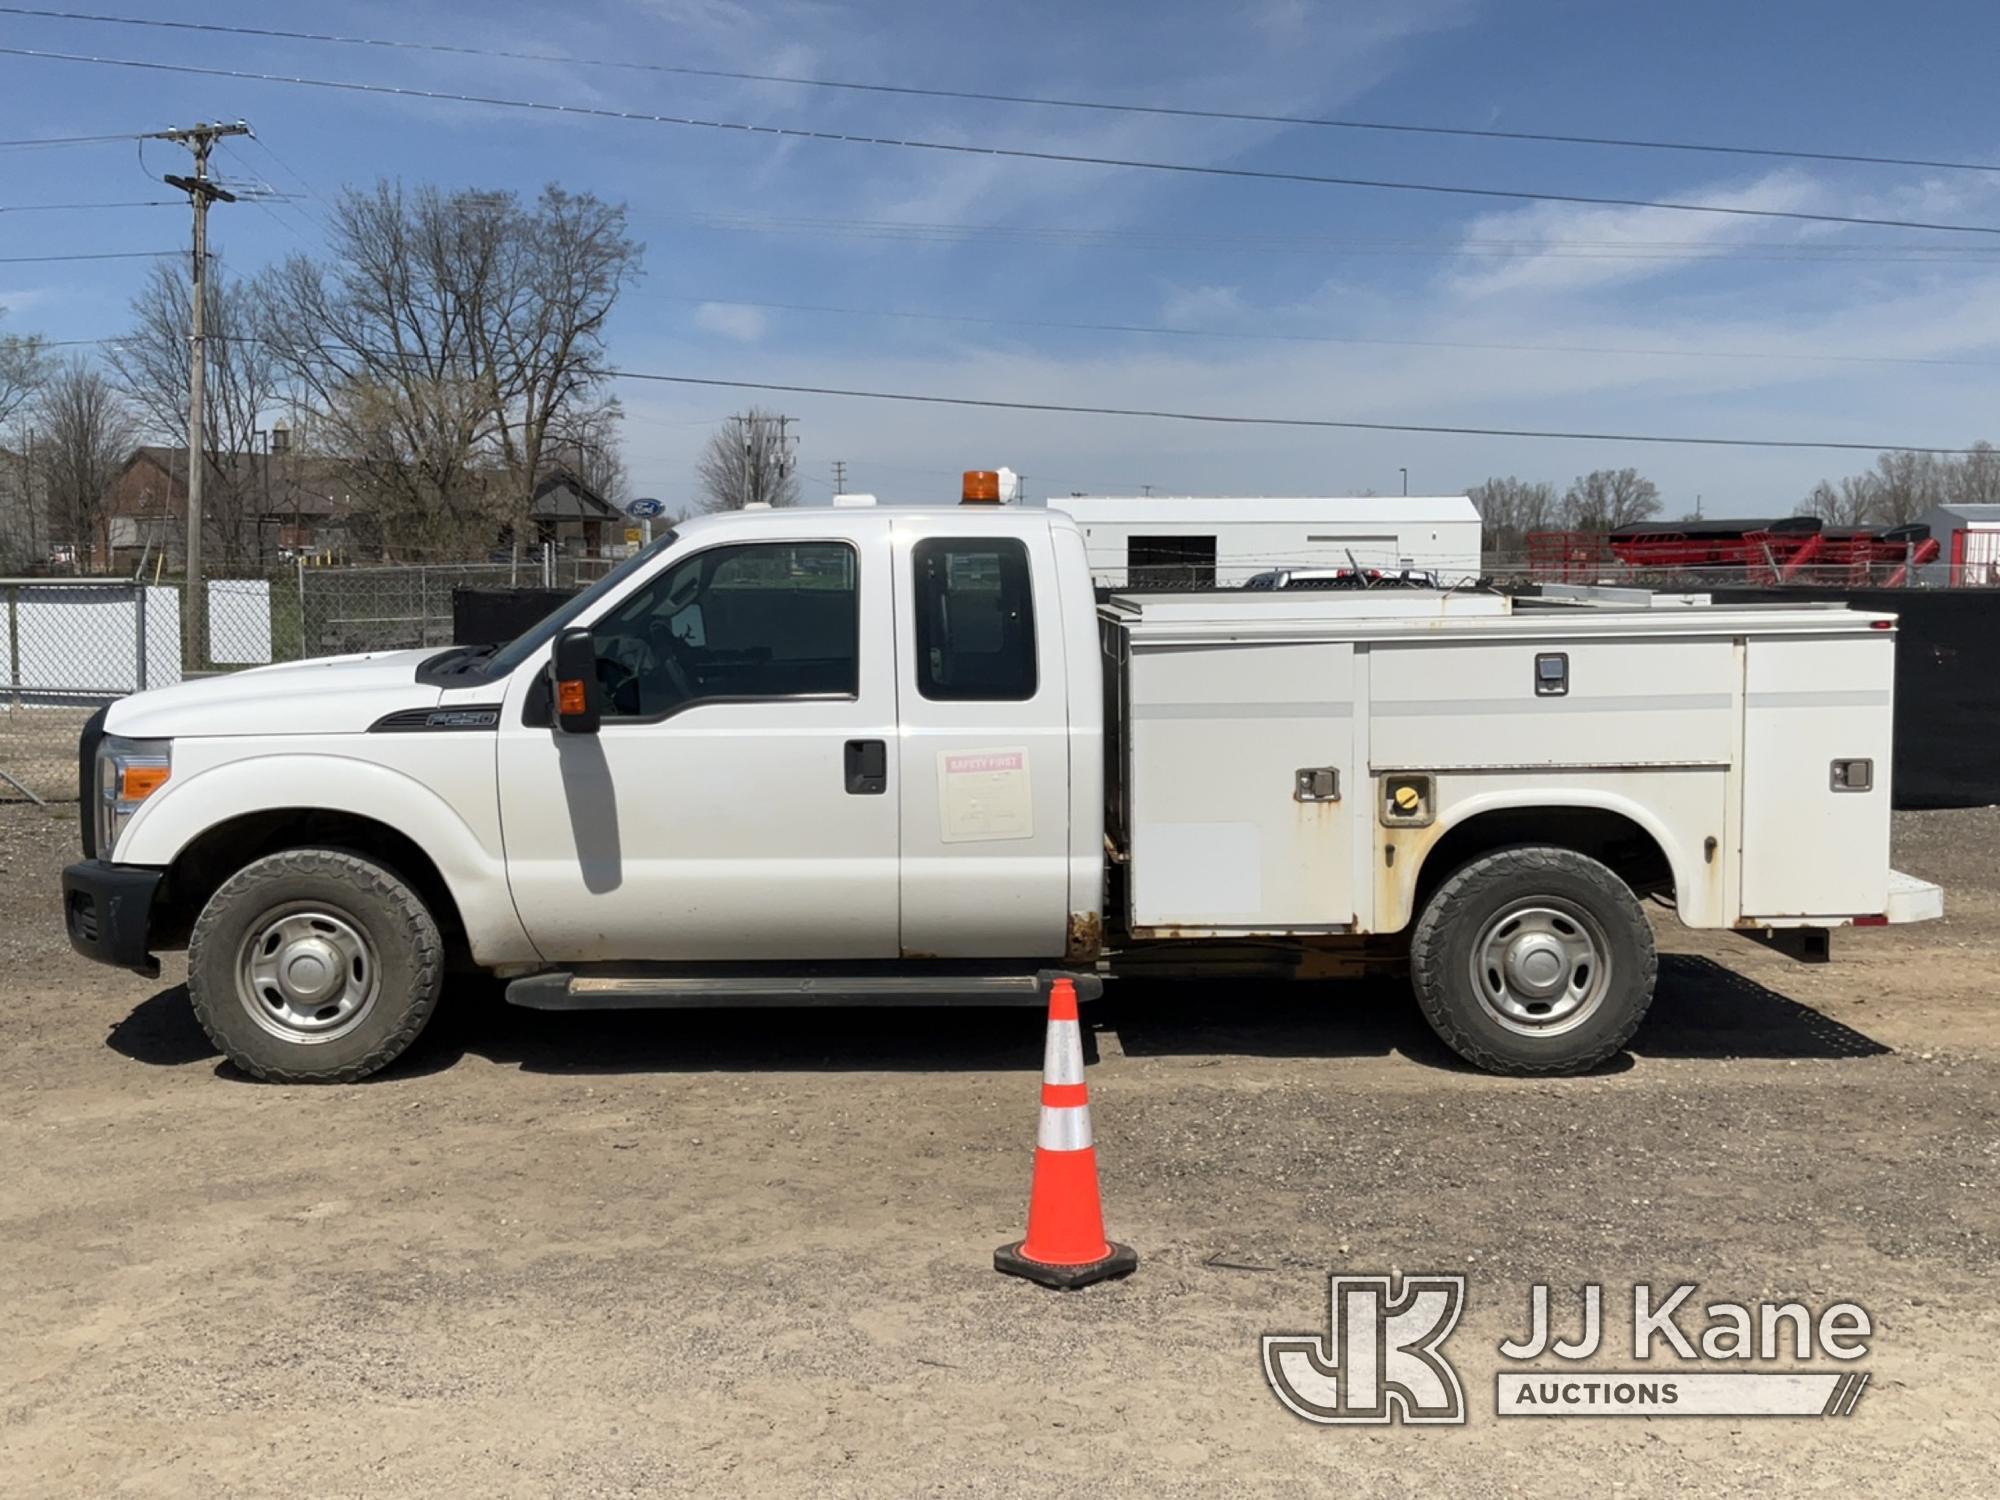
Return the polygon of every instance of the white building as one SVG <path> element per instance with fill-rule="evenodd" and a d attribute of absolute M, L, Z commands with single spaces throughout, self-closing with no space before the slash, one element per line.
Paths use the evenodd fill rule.
<path fill-rule="evenodd" d="M 1278 568 L 1340 568 L 1354 562 L 1365 568 L 1431 570 L 1448 584 L 1476 578 L 1481 570 L 1481 526 L 1476 508 L 1466 496 L 1323 498 L 1125 496 L 1087 495 L 1049 499 L 1048 507 L 1068 512 L 1082 528 L 1093 575 L 1099 586 L 1120 587 L 1159 583 L 1189 587 L 1239 587 L 1256 573 Z"/>
<path fill-rule="evenodd" d="M 1924 577 L 1955 586 L 2000 584 L 2000 505 L 1971 503 L 1942 505 L 1921 518 L 1941 550 L 1936 563 L 1921 570 Z"/>

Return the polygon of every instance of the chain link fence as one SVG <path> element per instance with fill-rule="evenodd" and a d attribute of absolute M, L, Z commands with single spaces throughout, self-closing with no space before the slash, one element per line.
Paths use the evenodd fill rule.
<path fill-rule="evenodd" d="M 183 588 L 176 580 L 0 579 L 0 800 L 69 800 L 78 794 L 76 747 L 82 724 L 100 707 L 132 692 L 172 686 L 186 679 L 182 638 Z M 456 589 L 569 589 L 588 585 L 615 563 L 550 555 L 522 562 L 331 567 L 291 566 L 270 576 L 211 578 L 207 584 L 207 649 L 198 676 L 320 656 L 452 645 Z"/>
<path fill-rule="evenodd" d="M 301 569 L 297 585 L 303 650 L 296 654 L 314 656 L 453 645 L 453 599 L 456 589 L 568 589 L 588 585 L 615 563 L 594 560 L 554 557 L 525 563 L 441 564 Z"/>

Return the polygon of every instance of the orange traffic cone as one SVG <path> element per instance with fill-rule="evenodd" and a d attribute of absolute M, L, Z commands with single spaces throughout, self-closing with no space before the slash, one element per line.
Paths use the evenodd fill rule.
<path fill-rule="evenodd" d="M 1133 1272 L 1139 1259 L 1131 1248 L 1106 1239 L 1084 1071 L 1076 995 L 1073 982 L 1065 977 L 1054 982 L 1050 997 L 1041 1111 L 1026 1239 L 995 1250 L 995 1269 L 1059 1289 L 1072 1289 Z"/>

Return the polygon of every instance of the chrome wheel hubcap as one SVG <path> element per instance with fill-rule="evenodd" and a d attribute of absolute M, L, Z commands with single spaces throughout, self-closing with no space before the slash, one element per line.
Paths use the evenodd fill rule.
<path fill-rule="evenodd" d="M 329 908 L 314 905 L 269 914 L 246 938 L 237 964 L 238 998 L 247 1012 L 263 1029 L 292 1042 L 325 1042 L 346 1034 L 362 1021 L 374 1004 L 379 988 L 377 954 L 363 931 L 350 917 Z"/>
<path fill-rule="evenodd" d="M 1555 898 L 1542 898 L 1504 909 L 1483 927 L 1472 948 L 1470 979 L 1486 1013 L 1505 1028 L 1525 1035 L 1544 1036 L 1571 1029 L 1586 1020 L 1601 1004 L 1610 982 L 1609 944 L 1598 921 L 1580 907 Z"/>

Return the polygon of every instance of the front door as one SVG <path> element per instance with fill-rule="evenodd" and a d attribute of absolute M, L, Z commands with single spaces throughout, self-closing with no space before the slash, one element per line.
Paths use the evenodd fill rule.
<path fill-rule="evenodd" d="M 657 573 L 592 620 L 605 708 L 599 735 L 572 735 L 521 720 L 540 670 L 524 666 L 510 685 L 499 740 L 499 786 L 509 877 L 520 918 L 548 961 L 871 959 L 898 953 L 898 749 L 888 529 L 861 528 L 860 539 L 813 537 L 809 518 L 794 538 L 714 543 L 671 554 Z"/>

